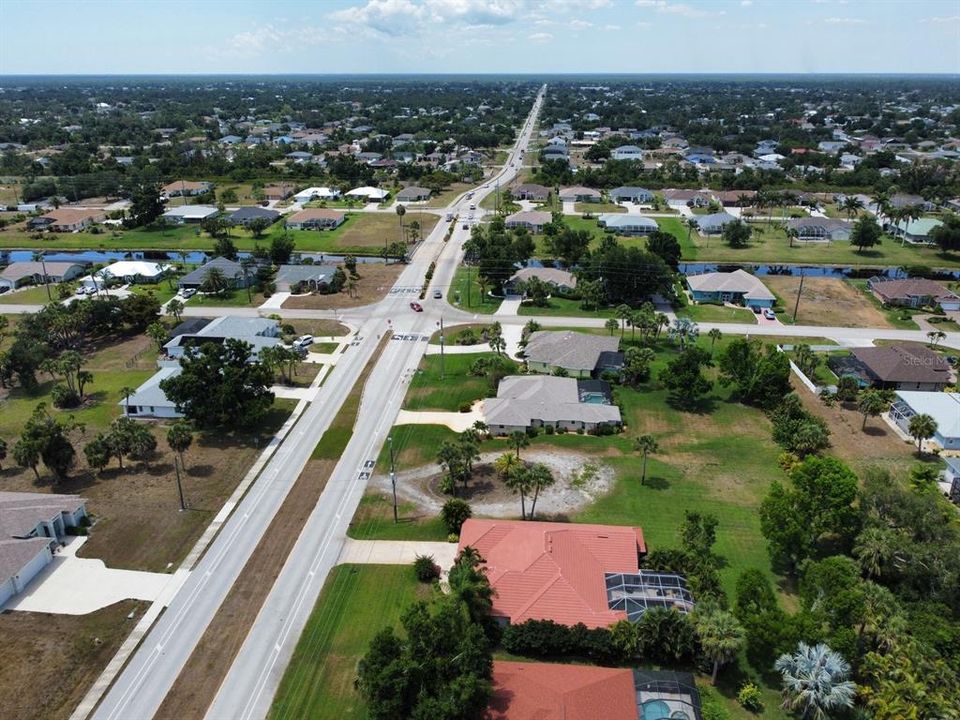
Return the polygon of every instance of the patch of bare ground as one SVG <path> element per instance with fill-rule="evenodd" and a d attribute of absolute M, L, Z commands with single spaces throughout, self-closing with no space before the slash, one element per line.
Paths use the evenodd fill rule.
<path fill-rule="evenodd" d="M 358 277 L 356 287 L 351 295 L 346 289 L 334 294 L 325 294 L 315 293 L 291 296 L 281 305 L 285 309 L 326 309 L 359 307 L 376 302 L 386 296 L 387 292 L 394 286 L 401 273 L 406 266 L 400 263 L 385 265 L 381 263 L 364 263 L 357 266 Z"/>
<path fill-rule="evenodd" d="M 521 459 L 527 463 L 543 463 L 551 469 L 557 482 L 541 493 L 537 501 L 536 509 L 538 516 L 573 514 L 613 488 L 615 471 L 594 457 L 550 449 L 539 450 L 529 449 L 522 453 Z M 484 453 L 476 464 L 472 479 L 466 488 L 458 487 L 458 496 L 468 500 L 477 515 L 492 517 L 520 517 L 520 498 L 505 486 L 493 468 L 493 462 L 503 453 Z M 433 463 L 397 474 L 398 496 L 430 514 L 437 514 L 449 496 L 441 491 L 440 486 L 443 475 L 438 465 Z M 371 488 L 389 491 L 391 487 L 388 475 L 377 474 L 371 479 Z M 528 497 L 527 508 L 529 512 L 531 502 Z"/>
<path fill-rule="evenodd" d="M 6 720 L 62 720 L 69 716 L 132 629 L 146 608 L 148 603 L 126 600 L 85 616 L 9 611 L 0 614 L 0 643 L 4 657 L 0 667 L 0 715 Z"/>
<path fill-rule="evenodd" d="M 796 322 L 801 325 L 815 325 L 837 327 L 866 327 L 887 328 L 892 327 L 885 315 L 881 312 L 860 292 L 842 279 L 836 278 L 806 277 L 803 281 L 803 291 L 801 295 Z M 765 276 L 764 282 L 783 299 L 792 314 L 801 278 L 792 276 Z"/>

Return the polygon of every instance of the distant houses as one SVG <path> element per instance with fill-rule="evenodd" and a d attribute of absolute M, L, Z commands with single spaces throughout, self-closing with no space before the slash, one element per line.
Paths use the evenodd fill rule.
<path fill-rule="evenodd" d="M 796 235 L 797 240 L 804 242 L 818 242 L 849 241 L 852 230 L 852 223 L 845 220 L 829 218 L 806 217 L 804 218 L 792 218 L 787 221 L 786 226 L 788 231 L 793 231 Z"/>
<path fill-rule="evenodd" d="M 654 197 L 654 193 L 647 189 L 641 187 L 627 186 L 620 186 L 609 191 L 609 196 L 612 201 L 618 203 L 624 202 L 641 203 L 648 203 L 652 201 Z"/>
<path fill-rule="evenodd" d="M 63 262 L 51 261 L 44 262 L 34 261 L 13 262 L 0 271 L 0 288 L 11 290 L 28 285 L 37 285 L 45 282 L 54 284 L 72 280 L 81 275 L 86 267 L 86 263 Z"/>
<path fill-rule="evenodd" d="M 165 221 L 178 225 L 187 224 L 198 224 L 219 214 L 218 208 L 212 206 L 202 205 L 183 205 L 168 209 L 162 216 Z"/>
<path fill-rule="evenodd" d="M 572 187 L 562 188 L 559 193 L 559 197 L 562 202 L 593 203 L 598 203 L 602 201 L 602 196 L 601 192 L 595 189 L 581 186 L 574 186 Z"/>
<path fill-rule="evenodd" d="M 288 292 L 315 291 L 320 290 L 329 285 L 337 268 L 323 265 L 291 265 L 285 264 L 278 267 L 274 280 L 278 292 Z"/>
<path fill-rule="evenodd" d="M 27 225 L 30 230 L 47 230 L 51 232 L 66 233 L 79 232 L 97 223 L 103 222 L 106 218 L 105 212 L 98 209 L 72 208 L 60 207 L 28 221 Z"/>
<path fill-rule="evenodd" d="M 512 189 L 511 194 L 516 200 L 528 200 L 534 202 L 547 202 L 551 191 L 548 187 L 539 184 L 525 183 L 517 186 Z"/>
<path fill-rule="evenodd" d="M 568 293 L 575 290 L 577 283 L 576 277 L 568 271 L 556 268 L 534 267 L 528 267 L 517 270 L 504 284 L 505 291 L 509 294 L 516 292 L 520 284 L 533 278 L 537 279 L 548 285 L 552 289 Z"/>
<path fill-rule="evenodd" d="M 335 200 L 340 197 L 340 192 L 338 189 L 325 187 L 310 187 L 296 193 L 293 197 L 294 201 L 301 204 L 313 201 L 318 201 Z"/>
<path fill-rule="evenodd" d="M 712 235 L 721 234 L 726 226 L 731 223 L 738 222 L 736 217 L 728 213 L 722 212 L 695 216 L 694 220 L 700 233 L 706 235 Z"/>
<path fill-rule="evenodd" d="M 179 278 L 178 285 L 181 289 L 192 289 L 199 290 L 207 280 L 212 269 L 220 273 L 227 284 L 232 288 L 241 288 L 246 287 L 248 283 L 252 283 L 255 277 L 254 273 L 244 273 L 243 268 L 238 262 L 222 257 L 216 257 L 185 275 Z"/>
<path fill-rule="evenodd" d="M 598 223 L 607 230 L 619 235 L 634 236 L 648 235 L 660 229 L 654 218 L 623 213 L 617 214 L 602 214 L 598 219 Z"/>
<path fill-rule="evenodd" d="M 277 183 L 266 185 L 263 189 L 263 195 L 266 200 L 271 201 L 281 201 L 290 197 L 295 192 L 295 186 L 288 183 Z"/>
<path fill-rule="evenodd" d="M 229 214 L 225 218 L 228 223 L 235 226 L 237 225 L 247 227 L 255 220 L 263 220 L 270 224 L 272 224 L 280 218 L 280 212 L 270 209 L 257 206 L 244 206 Z"/>
<path fill-rule="evenodd" d="M 128 284 L 156 284 L 171 270 L 172 266 L 144 260 L 121 260 L 110 264 L 95 273 L 94 277 L 88 275 L 81 278 L 80 282 L 86 287 L 95 289 L 108 281 L 115 280 Z"/>
<path fill-rule="evenodd" d="M 165 198 L 182 197 L 192 197 L 205 194 L 213 190 L 214 186 L 212 182 L 179 180 L 167 184 L 161 188 L 161 196 Z"/>
<path fill-rule="evenodd" d="M 368 203 L 373 202 L 382 202 L 388 198 L 390 193 L 379 188 L 368 186 L 363 186 L 348 191 L 345 196 L 352 199 L 361 200 Z"/>
<path fill-rule="evenodd" d="M 642 161 L 644 156 L 644 150 L 638 146 L 634 145 L 623 145 L 613 149 L 610 156 L 612 160 L 621 161 Z"/>
<path fill-rule="evenodd" d="M 396 196 L 397 202 L 420 202 L 429 200 L 432 193 L 431 189 L 415 186 L 408 186 L 399 191 Z"/>

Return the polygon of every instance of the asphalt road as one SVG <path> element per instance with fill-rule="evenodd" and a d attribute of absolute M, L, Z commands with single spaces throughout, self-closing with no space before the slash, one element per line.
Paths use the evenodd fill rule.
<path fill-rule="evenodd" d="M 367 381 L 353 436 L 271 591 L 206 716 L 216 720 L 250 720 L 267 716 L 276 689 L 328 574 L 340 554 L 350 522 L 364 492 L 373 465 L 399 411 L 408 384 L 441 317 L 449 308 L 444 301 L 423 300 L 424 313 L 413 312 L 409 307 L 410 298 L 389 296 L 374 307 L 381 324 L 385 316 L 391 323 L 396 338 L 389 343 Z M 449 242 L 441 240 L 446 228 L 442 223 L 421 247 L 396 284 L 400 287 L 419 286 L 431 261 L 438 261 L 431 287 L 446 287 L 451 283 L 467 233 L 459 224 Z M 460 198 L 449 208 L 463 215 L 467 207 L 494 191 L 496 180 L 506 184 L 519 171 L 518 150 L 526 147 L 540 103 L 539 99 L 524 125 L 503 171 L 488 182 L 489 187 L 476 190 L 472 199 Z"/>
<path fill-rule="evenodd" d="M 439 318 L 440 303 L 423 303 L 427 311 L 417 314 L 408 307 L 412 296 L 398 292 L 359 312 L 351 313 L 351 322 L 359 328 L 357 344 L 349 349 L 349 361 L 338 364 L 323 387 L 266 467 L 100 704 L 92 717 L 105 720 L 138 720 L 152 718 L 305 465 L 315 445 L 330 424 L 377 346 L 383 332 L 430 337 Z M 339 555 L 347 527 L 365 487 L 365 464 L 377 455 L 401 404 L 407 380 L 427 346 L 425 340 L 391 340 L 370 375 L 352 440 L 329 481 L 293 553 L 283 569 L 210 712 L 212 718 L 264 717 L 283 671 L 330 567 Z M 467 232 L 458 228 L 450 242 L 443 242 L 447 224 L 441 222 L 423 243 L 395 286 L 399 288 L 420 287 L 429 264 L 442 254 L 455 255 Z M 455 265 L 442 257 L 434 276 L 438 284 L 450 282 Z M 449 208 L 456 213 L 494 189 L 478 190 L 472 201 L 459 197 Z M 539 100 L 522 130 L 517 147 L 526 146 Z M 502 183 L 511 180 L 517 170 L 508 164 L 497 177 Z M 301 317 L 331 317 L 309 311 Z M 238 314 L 258 314 L 255 309 Z"/>

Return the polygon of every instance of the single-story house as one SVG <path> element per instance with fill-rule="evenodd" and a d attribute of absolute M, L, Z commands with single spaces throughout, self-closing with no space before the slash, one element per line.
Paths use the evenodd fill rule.
<path fill-rule="evenodd" d="M 166 198 L 170 198 L 179 196 L 186 197 L 202 195 L 212 190 L 214 186 L 213 183 L 204 181 L 191 181 L 179 180 L 169 183 L 161 188 L 161 195 Z"/>
<path fill-rule="evenodd" d="M 274 281 L 278 292 L 291 292 L 301 286 L 313 290 L 317 290 L 328 284 L 336 269 L 335 267 L 326 265 L 280 265 L 277 270 Z"/>
<path fill-rule="evenodd" d="M 485 559 L 484 569 L 495 592 L 491 615 L 503 624 L 517 624 L 531 619 L 550 620 L 570 627 L 580 622 L 589 627 L 606 627 L 622 620 L 636 620 L 647 609 L 657 607 L 674 608 L 687 613 L 695 606 L 685 580 L 679 576 L 640 570 L 640 560 L 647 552 L 642 530 L 636 527 L 529 521 L 491 520 L 470 518 L 461 527 L 459 548 L 472 547 Z"/>
<path fill-rule="evenodd" d="M 609 196 L 612 201 L 617 203 L 622 202 L 645 203 L 653 201 L 654 193 L 647 189 L 639 187 L 629 186 L 620 186 L 609 191 Z"/>
<path fill-rule="evenodd" d="M 84 271 L 86 264 L 82 263 L 49 261 L 42 263 L 38 261 L 22 261 L 12 263 L 0 271 L 0 288 L 14 289 L 27 285 L 44 283 L 44 276 L 48 283 L 58 283 L 71 280 L 77 277 Z"/>
<path fill-rule="evenodd" d="M 535 277 L 555 289 L 565 292 L 571 292 L 576 288 L 577 280 L 573 274 L 565 270 L 555 268 L 535 267 L 527 267 L 519 270 L 507 280 L 504 286 L 506 292 L 511 295 L 515 290 L 518 284 Z"/>
<path fill-rule="evenodd" d="M 389 197 L 389 192 L 375 187 L 367 186 L 363 186 L 351 190 L 346 193 L 346 197 L 351 198 L 364 200 L 366 202 L 382 202 Z"/>
<path fill-rule="evenodd" d="M 159 368 L 157 372 L 137 388 L 135 393 L 117 403 L 126 415 L 132 417 L 165 418 L 180 418 L 184 415 L 178 411 L 174 402 L 168 399 L 160 386 L 160 382 L 168 378 L 178 376 L 182 370 L 179 364 Z"/>
<path fill-rule="evenodd" d="M 68 534 L 68 529 L 80 526 L 86 516 L 85 499 L 75 495 L 0 491 L 0 607 L 13 596 L 23 591 L 29 583 L 53 559 L 53 554 L 64 541 Z"/>
<path fill-rule="evenodd" d="M 408 186 L 399 191 L 396 196 L 397 202 L 417 202 L 429 200 L 432 192 L 430 189 L 416 186 Z"/>
<path fill-rule="evenodd" d="M 294 201 L 298 203 L 304 203 L 316 200 L 334 200 L 340 197 L 340 192 L 337 188 L 319 187 L 309 187 L 297 193 L 293 197 Z"/>
<path fill-rule="evenodd" d="M 286 219 L 286 227 L 291 229 L 304 230 L 313 230 L 334 229 L 343 223 L 346 218 L 345 213 L 335 210 L 320 208 L 307 208 L 292 215 Z"/>
<path fill-rule="evenodd" d="M 925 212 L 933 212 L 936 208 L 934 203 L 925 199 L 921 196 L 912 194 L 900 193 L 896 193 L 889 198 L 889 204 L 892 208 L 899 209 L 907 207 L 919 207 Z"/>
<path fill-rule="evenodd" d="M 730 272 L 712 272 L 687 276 L 686 281 L 695 302 L 716 302 L 741 304 L 751 308 L 767 308 L 775 305 L 775 297 L 757 277 L 741 269 Z"/>
<path fill-rule="evenodd" d="M 162 216 L 165 220 L 174 224 L 200 223 L 217 215 L 219 211 L 217 207 L 202 205 L 184 205 L 168 209 Z"/>
<path fill-rule="evenodd" d="M 561 368 L 574 378 L 589 378 L 606 371 L 619 371 L 623 365 L 623 356 L 619 351 L 619 338 L 605 335 L 595 335 L 570 331 L 545 331 L 541 330 L 530 334 L 525 350 L 527 366 L 530 371 L 550 374 Z"/>
<path fill-rule="evenodd" d="M 232 225 L 237 225 L 248 226 L 250 222 L 256 219 L 262 219 L 266 220 L 271 224 L 277 221 L 282 213 L 275 210 L 257 206 L 244 206 L 227 215 L 226 220 Z"/>
<path fill-rule="evenodd" d="M 219 270 L 228 284 L 235 288 L 245 288 L 248 282 L 252 282 L 255 276 L 252 272 L 247 274 L 247 278 L 244 277 L 243 267 L 237 262 L 224 257 L 216 257 L 180 278 L 177 285 L 182 289 L 199 289 L 204 283 L 209 272 L 213 269 Z"/>
<path fill-rule="evenodd" d="M 552 427 L 559 430 L 575 432 L 591 432 L 603 426 L 617 427 L 622 424 L 619 408 L 612 403 L 609 385 L 603 381 L 587 380 L 549 375 L 523 375 L 504 378 L 499 384 L 497 396 L 484 401 L 483 407 L 484 419 L 492 434 L 501 435 L 526 431 L 532 428 Z"/>
<path fill-rule="evenodd" d="M 905 433 L 909 434 L 909 422 L 914 415 L 925 414 L 933 418 L 937 425 L 937 430 L 931 440 L 945 450 L 960 450 L 960 393 L 929 392 L 917 391 L 896 391 L 897 400 L 891 406 L 890 417 Z"/>
<path fill-rule="evenodd" d="M 899 345 L 853 348 L 849 356 L 831 356 L 827 363 L 837 376 L 853 376 L 864 386 L 871 386 L 883 389 L 927 391 L 937 392 L 951 383 L 950 364 L 941 356 L 922 345 L 903 344 Z"/>
<path fill-rule="evenodd" d="M 274 319 L 255 317 L 224 316 L 216 318 L 194 333 L 185 333 L 175 336 L 164 345 L 164 351 L 169 358 L 181 358 L 190 347 L 198 347 L 206 343 L 221 344 L 229 339 L 239 339 L 252 345 L 254 355 L 264 347 L 272 347 L 280 344 L 280 323 Z"/>
<path fill-rule="evenodd" d="M 644 153 L 643 149 L 635 145 L 625 145 L 614 148 L 611 152 L 611 159 L 620 161 L 627 160 L 643 161 Z"/>
<path fill-rule="evenodd" d="M 666 720 L 671 719 L 702 720 L 701 700 L 691 673 L 627 668 L 613 668 L 574 664 L 519 662 L 498 660 L 493 663 L 493 693 L 483 720 L 644 720 Z"/>
<path fill-rule="evenodd" d="M 102 210 L 92 209 L 59 207 L 39 217 L 31 219 L 28 223 L 29 229 L 44 229 L 54 232 L 64 233 L 80 231 L 94 224 L 105 221 L 106 215 Z"/>
<path fill-rule="evenodd" d="M 947 466 L 943 473 L 943 480 L 941 486 L 945 494 L 952 502 L 960 504 L 960 457 L 944 457 Z"/>
<path fill-rule="evenodd" d="M 939 283 L 925 278 L 889 279 L 878 277 L 873 277 L 868 282 L 868 288 L 883 304 L 916 307 L 939 305 L 946 311 L 960 310 L 960 297 Z"/>
<path fill-rule="evenodd" d="M 263 189 L 264 198 L 269 201 L 276 201 L 285 200 L 293 194 L 295 189 L 294 185 L 287 183 L 276 183 L 274 184 L 266 185 Z"/>
<path fill-rule="evenodd" d="M 516 186 L 510 191 L 512 196 L 516 199 L 521 200 L 527 200 L 535 202 L 546 202 L 549 198 L 550 192 L 550 188 L 542 185 L 530 183 L 525 183 Z"/>
<path fill-rule="evenodd" d="M 924 244 L 931 243 L 930 234 L 934 228 L 941 226 L 943 224 L 940 220 L 933 218 L 917 218 L 919 219 L 907 221 L 905 224 L 899 225 L 896 223 L 892 223 L 888 226 L 890 230 L 899 236 L 903 236 L 907 242 L 915 244 Z"/>
<path fill-rule="evenodd" d="M 579 202 L 584 203 L 597 202 L 601 202 L 602 198 L 602 193 L 595 189 L 579 186 L 572 186 L 574 187 L 562 188 L 559 193 L 559 197 L 562 202 Z"/>
<path fill-rule="evenodd" d="M 635 215 L 611 213 L 613 214 L 604 214 L 599 217 L 598 221 L 600 225 L 620 235 L 630 235 L 634 236 L 647 235 L 660 229 L 657 223 L 653 218 Z"/>
<path fill-rule="evenodd" d="M 542 232 L 544 226 L 552 222 L 552 213 L 544 211 L 522 211 L 509 215 L 505 220 L 505 226 L 508 228 L 525 228 L 531 232 L 536 233 Z"/>
<path fill-rule="evenodd" d="M 132 261 L 122 260 L 113 263 L 96 272 L 96 280 L 89 275 L 83 277 L 80 281 L 85 287 L 96 288 L 102 283 L 112 279 L 117 279 L 129 284 L 157 283 L 171 270 L 171 266 L 148 261 L 136 260 Z"/>
<path fill-rule="evenodd" d="M 715 199 L 710 191 L 679 189 L 665 189 L 663 193 L 664 198 L 668 205 L 674 206 L 685 205 L 693 207 L 706 207 Z"/>
<path fill-rule="evenodd" d="M 730 214 L 725 212 L 695 216 L 695 220 L 699 233 L 707 235 L 722 233 L 725 226 L 730 223 L 737 222 L 737 218 Z"/>
<path fill-rule="evenodd" d="M 712 193 L 715 199 L 723 206 L 727 207 L 734 206 L 738 206 L 745 201 L 750 202 L 756 195 L 756 191 L 752 190 L 729 190 L 727 191 L 717 191 Z"/>
<path fill-rule="evenodd" d="M 852 223 L 845 220 L 829 218 L 807 217 L 789 219 L 786 224 L 788 230 L 796 231 L 798 239 L 802 241 L 826 242 L 835 241 L 846 241 L 850 239 L 852 228 Z"/>

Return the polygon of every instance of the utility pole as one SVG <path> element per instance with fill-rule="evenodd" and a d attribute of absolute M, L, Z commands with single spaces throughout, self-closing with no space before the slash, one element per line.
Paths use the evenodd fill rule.
<path fill-rule="evenodd" d="M 444 359 L 444 331 L 442 315 L 439 322 L 440 331 L 440 335 L 439 339 L 440 345 L 440 364 L 441 380 L 445 380 Z"/>
<path fill-rule="evenodd" d="M 793 313 L 793 319 L 794 325 L 796 322 L 799 304 L 803 286 L 804 276 L 803 269 L 801 266 L 800 271 L 800 282 L 797 294 L 797 296 Z"/>
<path fill-rule="evenodd" d="M 182 511 L 186 509 L 181 480 L 179 460 L 178 455 L 174 453 L 174 462 L 176 473 L 177 486 L 179 495 L 180 509 Z"/>
<path fill-rule="evenodd" d="M 467 309 L 471 308 L 471 287 L 470 270 L 470 266 L 466 264 L 466 269 L 467 279 L 466 283 L 467 285 Z"/>
<path fill-rule="evenodd" d="M 392 486 L 393 502 L 393 509 L 394 523 L 398 524 L 398 510 L 396 488 L 395 459 L 392 438 L 392 434 L 388 438 L 390 461 L 390 477 Z"/>
<path fill-rule="evenodd" d="M 48 278 L 45 266 L 45 254 L 42 250 L 38 253 L 41 264 L 43 275 L 43 280 L 47 295 L 48 295 L 48 300 L 52 301 L 52 295 L 49 286 L 49 278 Z"/>

